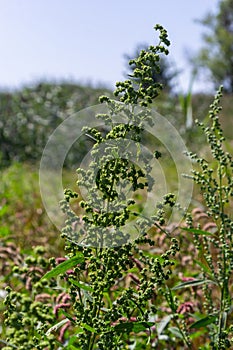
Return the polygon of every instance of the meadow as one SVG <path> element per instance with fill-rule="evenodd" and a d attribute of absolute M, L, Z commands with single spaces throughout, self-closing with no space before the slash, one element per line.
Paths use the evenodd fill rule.
<path fill-rule="evenodd" d="M 233 173 L 232 97 L 219 90 L 215 97 L 203 94 L 193 95 L 188 103 L 192 110 L 192 123 L 187 126 L 187 106 L 184 102 L 187 97 L 161 92 L 159 84 L 151 80 L 150 69 L 158 60 L 156 55 L 164 53 L 168 44 L 167 33 L 159 26 L 161 43 L 157 46 L 150 48 L 148 57 L 142 54 L 136 62 L 135 83 L 139 85 L 138 90 L 127 81 L 117 84 L 116 95 L 124 103 L 124 107 L 113 99 L 113 93 L 103 88 L 97 89 L 66 84 L 41 84 L 12 93 L 1 93 L 0 130 L 1 135 L 0 244 L 0 348 L 5 350 L 16 349 L 137 349 L 193 349 L 210 350 L 231 349 L 233 345 L 232 309 L 233 233 L 232 209 L 233 205 Z M 39 162 L 48 138 L 55 128 L 68 117 L 87 107 L 98 103 L 98 97 L 104 94 L 101 101 L 109 107 L 109 115 L 101 115 L 106 124 L 106 130 L 87 127 L 84 138 L 74 145 L 65 162 L 63 172 L 63 185 L 66 189 L 61 206 L 67 218 L 62 234 L 49 219 L 41 199 L 39 183 Z M 192 168 L 186 177 L 194 186 L 189 208 L 183 208 L 176 201 L 177 163 L 170 161 L 162 145 L 150 135 L 143 135 L 144 115 L 134 112 L 128 107 L 135 102 L 145 108 L 152 106 L 175 127 L 186 146 Z M 99 149 L 103 143 L 115 149 L 115 140 L 123 141 L 129 139 L 154 150 L 154 157 L 160 164 L 169 181 L 168 191 L 160 202 L 156 201 L 151 216 L 142 215 L 143 202 L 150 193 L 156 178 L 151 177 L 148 159 L 137 149 L 142 168 L 128 161 L 130 146 L 113 157 Z M 81 169 L 75 172 L 88 151 L 92 152 L 94 162 L 90 164 L 90 169 L 99 168 L 94 181 Z M 134 222 L 139 235 L 133 241 L 129 239 L 129 232 L 120 229 L 128 222 Z M 115 112 L 126 113 L 127 123 L 113 125 L 111 119 Z M 174 208 L 182 215 L 182 221 L 168 222 L 169 215 Z M 80 192 L 81 187 L 86 188 L 88 194 L 84 199 Z"/>

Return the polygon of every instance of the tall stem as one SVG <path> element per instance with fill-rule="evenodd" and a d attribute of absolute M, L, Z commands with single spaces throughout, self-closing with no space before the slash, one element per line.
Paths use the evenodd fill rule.
<path fill-rule="evenodd" d="M 220 303 L 220 310 L 218 326 L 218 343 L 220 343 L 221 337 L 222 332 L 225 330 L 226 324 L 225 308 L 226 304 L 226 300 L 229 293 L 228 289 L 228 285 L 227 266 L 225 246 L 226 234 L 225 220 L 224 207 L 224 202 L 222 190 L 223 190 L 223 185 L 222 180 L 223 176 L 222 172 L 222 168 L 221 163 L 218 168 L 219 184 L 219 196 L 220 208 L 221 230 L 220 236 L 222 253 L 223 263 L 221 274 L 222 274 L 221 292 Z"/>

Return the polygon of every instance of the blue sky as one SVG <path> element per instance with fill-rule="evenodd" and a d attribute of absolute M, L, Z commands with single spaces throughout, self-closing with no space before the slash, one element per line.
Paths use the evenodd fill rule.
<path fill-rule="evenodd" d="M 100 0 L 96 1 L 92 0 L 0 0 L 0 88 L 16 88 L 40 80 L 58 80 L 63 79 L 96 84 L 100 82 L 113 86 L 114 82 L 122 79 L 125 68 L 125 61 L 123 57 L 125 53 L 133 53 L 137 44 L 145 42 L 155 44 L 157 38 L 153 26 L 157 23 L 162 24 L 167 30 L 172 44 L 170 48 L 170 58 L 175 62 L 177 69 L 183 69 L 183 73 L 179 79 L 179 83 L 184 91 L 188 86 L 190 75 L 187 64 L 186 55 L 197 51 L 201 44 L 201 34 L 204 28 L 194 22 L 194 19 L 202 18 L 207 12 L 216 10 L 217 0 L 131 0 L 122 0 L 112 1 Z M 197 89 L 204 86 L 196 84 Z"/>

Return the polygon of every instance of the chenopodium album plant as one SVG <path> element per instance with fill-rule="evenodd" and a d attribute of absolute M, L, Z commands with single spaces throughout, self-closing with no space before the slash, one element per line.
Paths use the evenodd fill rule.
<path fill-rule="evenodd" d="M 152 68 L 159 69 L 160 54 L 168 54 L 167 48 L 169 44 L 166 31 L 160 26 L 155 26 L 160 32 L 160 44 L 142 51 L 137 59 L 128 62 L 135 67 L 131 80 L 118 83 L 115 93 L 120 98 L 120 103 L 104 96 L 99 99 L 107 105 L 109 113 L 96 116 L 104 121 L 105 127 L 100 130 L 88 127 L 84 129 L 85 134 L 94 141 L 88 170 L 78 169 L 78 184 L 82 197 L 79 201 L 81 215 L 77 216 L 71 206 L 78 194 L 70 190 L 65 190 L 65 198 L 61 205 L 67 219 L 62 235 L 66 240 L 66 257 L 59 260 L 51 259 L 52 269 L 43 276 L 43 271 L 36 270 L 35 284 L 30 287 L 31 300 L 20 292 L 16 293 L 8 289 L 6 319 L 8 334 L 6 350 L 14 348 L 25 349 L 152 349 L 208 349 L 219 350 L 231 347 L 232 297 L 231 287 L 233 260 L 232 234 L 233 224 L 227 206 L 232 199 L 233 189 L 232 171 L 233 165 L 231 156 L 224 150 L 222 133 L 218 119 L 220 91 L 210 111 L 211 127 L 205 127 L 201 124 L 215 160 L 213 168 L 203 159 L 193 154 L 189 154 L 201 167 L 200 171 L 195 170 L 192 179 L 200 185 L 205 198 L 209 217 L 215 224 L 215 232 L 203 228 L 190 215 L 183 230 L 178 229 L 181 243 L 185 230 L 191 236 L 196 248 L 196 254 L 190 258 L 196 259 L 195 276 L 174 286 L 177 281 L 172 272 L 179 269 L 179 243 L 176 235 L 166 228 L 166 208 L 178 205 L 173 194 L 167 194 L 161 203 L 156 203 L 151 216 L 142 210 L 137 198 L 146 198 L 156 180 L 151 174 L 151 153 L 143 150 L 140 143 L 145 123 L 154 124 L 150 111 L 150 105 L 162 87 L 152 79 Z M 156 248 L 158 235 L 163 237 L 162 245 Z M 154 149 L 153 157 L 158 158 L 162 155 Z M 23 267 L 24 273 L 32 270 L 28 267 Z M 23 335 L 22 326 L 28 327 Z M 199 303 L 197 297 L 204 301 Z"/>
<path fill-rule="evenodd" d="M 61 205 L 68 217 L 67 224 L 63 231 L 63 236 L 68 240 L 69 260 L 80 256 L 80 264 L 73 269 L 73 273 L 68 279 L 75 317 L 71 320 L 77 330 L 75 347 L 85 349 L 98 349 L 145 348 L 157 343 L 158 338 L 151 329 L 157 317 L 158 295 L 165 295 L 175 311 L 175 306 L 166 282 L 171 274 L 171 268 L 174 263 L 172 258 L 179 249 L 178 241 L 168 235 L 169 249 L 158 257 L 144 254 L 143 247 L 152 246 L 156 243 L 148 236 L 148 226 L 164 224 L 164 206 L 173 206 L 175 202 L 174 196 L 168 193 L 164 198 L 164 202 L 154 208 L 154 216 L 149 218 L 139 212 L 135 198 L 138 191 L 147 192 L 152 188 L 154 179 L 150 175 L 151 168 L 149 154 L 141 151 L 140 143 L 144 120 L 153 124 L 150 114 L 149 106 L 163 87 L 152 80 L 152 68 L 159 68 L 160 54 L 167 53 L 168 40 L 166 31 L 160 26 L 155 27 L 160 30 L 160 42 L 158 46 L 150 46 L 148 51 L 142 51 L 137 59 L 130 61 L 135 67 L 132 79 L 116 84 L 115 95 L 120 96 L 120 103 L 103 96 L 99 100 L 107 105 L 110 113 L 98 115 L 97 118 L 104 120 L 106 128 L 103 132 L 93 128 L 85 127 L 84 132 L 95 141 L 91 154 L 91 160 L 88 170 L 78 169 L 79 178 L 78 183 L 85 198 L 80 201 L 80 207 L 84 209 L 85 215 L 77 217 L 70 207 L 70 199 L 78 195 L 69 190 L 65 192 L 65 200 Z M 185 330 L 179 326 L 183 338 L 187 342 Z M 160 157 L 160 153 L 155 150 L 154 157 Z M 132 198 L 128 198 L 128 193 L 132 193 Z M 113 123 L 116 115 L 118 122 Z M 135 108 L 140 105 L 144 108 Z"/>
<path fill-rule="evenodd" d="M 210 348 L 214 350 L 232 348 L 233 340 L 232 336 L 233 330 L 232 323 L 233 319 L 232 310 L 232 302 L 233 242 L 232 234 L 233 228 L 232 211 L 231 213 L 233 194 L 233 159 L 230 153 L 226 149 L 225 140 L 219 120 L 219 113 L 222 108 L 218 106 L 222 95 L 222 86 L 220 88 L 209 111 L 209 125 L 205 125 L 201 122 L 197 121 L 197 123 L 202 129 L 212 154 L 213 160 L 212 164 L 193 153 L 189 154 L 194 161 L 199 165 L 200 170 L 193 170 L 193 174 L 191 177 L 200 187 L 203 195 L 205 204 L 208 209 L 206 214 L 212 221 L 204 229 L 200 229 L 200 222 L 195 228 L 191 216 L 187 217 L 188 230 L 194 234 L 194 242 L 197 253 L 197 260 L 195 261 L 201 269 L 202 275 L 202 281 L 199 281 L 203 286 L 202 290 L 203 304 L 201 310 L 203 313 L 191 327 L 193 329 L 203 329 L 205 327 L 204 333 L 207 331 L 210 341 Z M 189 281 L 190 286 L 198 281 Z"/>

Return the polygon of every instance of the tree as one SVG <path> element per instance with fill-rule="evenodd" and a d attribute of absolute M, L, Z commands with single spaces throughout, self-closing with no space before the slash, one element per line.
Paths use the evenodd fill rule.
<path fill-rule="evenodd" d="M 223 0 L 218 3 L 217 11 L 216 14 L 212 13 L 207 14 L 203 19 L 198 22 L 208 29 L 208 32 L 203 35 L 204 46 L 200 51 L 198 55 L 194 58 L 193 63 L 199 68 L 203 68 L 208 72 L 210 79 L 214 84 L 215 88 L 221 84 L 224 86 L 224 90 L 229 93 L 233 93 L 233 0 Z"/>
<path fill-rule="evenodd" d="M 174 66 L 166 56 L 160 56 L 159 67 L 158 69 L 158 66 L 154 67 L 152 75 L 153 80 L 155 83 L 159 83 L 163 85 L 163 89 L 167 91 L 167 92 L 171 92 L 173 89 L 175 85 L 174 78 L 179 74 L 178 70 L 174 68 Z M 131 65 L 129 66 L 128 62 L 134 57 L 138 57 L 141 51 L 147 51 L 148 49 L 148 44 L 144 43 L 140 43 L 142 44 L 138 44 L 133 54 L 132 55 L 126 54 L 124 56 L 126 63 L 127 72 L 126 76 L 130 77 L 131 79 L 131 73 L 135 69 L 135 65 Z"/>

